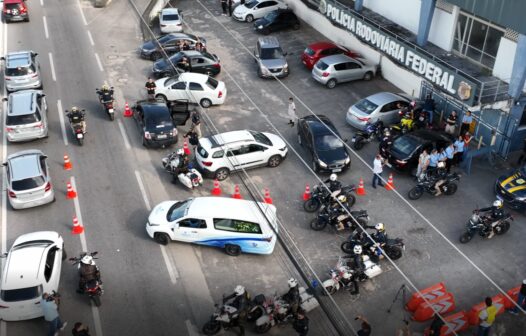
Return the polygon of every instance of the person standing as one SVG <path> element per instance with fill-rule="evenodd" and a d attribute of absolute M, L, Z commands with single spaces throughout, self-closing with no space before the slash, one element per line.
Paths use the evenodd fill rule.
<path fill-rule="evenodd" d="M 458 118 L 457 115 L 456 111 L 452 111 L 450 115 L 448 117 L 446 121 L 445 132 L 453 135 L 455 134 L 457 119 Z"/>
<path fill-rule="evenodd" d="M 192 125 L 190 129 L 196 133 L 198 138 L 200 138 L 202 137 L 201 126 L 201 117 L 200 112 L 196 109 L 195 109 L 192 111 L 191 118 Z"/>
<path fill-rule="evenodd" d="M 63 323 L 61 320 L 58 312 L 57 299 L 51 296 L 47 293 L 43 293 L 40 302 L 40 306 L 43 310 L 44 318 L 49 324 L 48 336 L 53 336 L 57 335 L 61 331 L 63 331 L 67 324 L 67 321 Z"/>
<path fill-rule="evenodd" d="M 76 322 L 73 329 L 72 330 L 72 335 L 75 336 L 90 336 L 89 330 L 88 326 L 87 326 L 80 322 Z"/>
<path fill-rule="evenodd" d="M 372 329 L 370 325 L 366 319 L 361 315 L 359 315 L 354 319 L 356 320 L 360 320 L 361 322 L 361 328 L 357 331 L 357 335 L 360 336 L 370 336 L 371 334 Z"/>
<path fill-rule="evenodd" d="M 457 165 L 461 163 L 459 162 L 462 162 L 464 152 L 464 148 L 465 144 L 463 137 L 459 135 L 457 139 L 454 143 L 455 151 L 453 164 Z"/>
<path fill-rule="evenodd" d="M 375 158 L 373 162 L 373 172 L 372 187 L 376 189 L 376 185 L 378 184 L 380 186 L 384 186 L 382 180 L 381 175 L 383 171 L 384 161 L 380 153 L 378 153 Z"/>
<path fill-rule="evenodd" d="M 440 332 L 445 323 L 444 322 L 440 317 L 439 315 L 435 313 L 434 316 L 434 318 L 430 326 L 429 336 L 440 336 L 441 332 Z"/>
<path fill-rule="evenodd" d="M 455 149 L 454 144 L 450 142 L 448 146 L 446 148 L 444 152 L 446 156 L 446 160 L 445 161 L 446 165 L 446 169 L 447 173 L 450 173 L 451 167 L 453 165 L 454 159 Z"/>
<path fill-rule="evenodd" d="M 228 7 L 229 15 L 231 18 L 233 11 L 233 0 L 228 0 Z"/>
<path fill-rule="evenodd" d="M 473 119 L 472 114 L 471 116 L 471 111 L 467 110 L 462 119 L 462 122 L 460 130 L 460 135 L 464 135 L 465 133 L 469 131 L 471 123 L 472 123 Z"/>
<path fill-rule="evenodd" d="M 517 299 L 516 304 L 521 307 L 521 308 L 526 310 L 526 279 L 524 279 L 520 288 Z M 518 315 L 520 309 L 516 306 L 509 310 L 509 312 L 515 315 Z"/>
<path fill-rule="evenodd" d="M 297 119 L 296 110 L 296 108 L 293 97 L 289 97 L 288 106 L 288 111 L 287 111 L 289 119 L 289 123 L 288 124 L 292 127 L 294 127 L 295 121 L 293 121 Z"/>
<path fill-rule="evenodd" d="M 155 95 L 156 85 L 154 81 L 151 77 L 148 77 L 148 79 L 145 85 L 145 87 L 147 91 L 148 98 L 149 100 L 153 100 L 155 99 Z"/>
<path fill-rule="evenodd" d="M 479 316 L 479 321 L 480 321 L 477 333 L 477 336 L 489 336 L 490 329 L 494 322 L 497 312 L 497 308 L 492 304 L 492 300 L 490 297 L 486 297 L 485 300 L 486 308 L 480 311 Z"/>
<path fill-rule="evenodd" d="M 439 160 L 439 156 L 438 152 L 436 148 L 434 148 L 431 150 L 429 166 L 427 166 L 433 169 L 433 170 L 437 168 Z"/>
<path fill-rule="evenodd" d="M 423 111 L 427 112 L 428 116 L 428 121 L 430 126 L 432 125 L 435 103 L 431 93 L 427 94 L 427 95 L 423 105 Z"/>
<path fill-rule="evenodd" d="M 430 161 L 430 156 L 427 148 L 423 148 L 421 155 L 420 153 L 417 169 L 416 175 L 417 179 L 424 173 L 429 165 Z"/>
<path fill-rule="evenodd" d="M 227 16 L 227 0 L 221 0 L 222 14 L 223 16 Z"/>
<path fill-rule="evenodd" d="M 309 328 L 309 320 L 303 311 L 304 310 L 299 310 L 295 319 L 293 323 L 293 327 L 296 332 L 298 332 L 298 336 L 305 336 L 308 334 Z"/>

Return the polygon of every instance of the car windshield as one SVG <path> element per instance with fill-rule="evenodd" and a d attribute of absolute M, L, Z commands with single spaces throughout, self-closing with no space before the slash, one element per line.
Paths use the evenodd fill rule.
<path fill-rule="evenodd" d="M 270 140 L 267 136 L 260 132 L 254 131 L 249 131 L 256 141 L 263 144 L 270 146 L 272 146 L 272 142 Z"/>
<path fill-rule="evenodd" d="M 20 3 L 7 3 L 9 4 L 5 4 L 5 8 L 8 10 L 19 9 L 17 8 L 21 7 L 21 4 Z"/>
<path fill-rule="evenodd" d="M 8 115 L 6 118 L 6 125 L 14 126 L 17 125 L 22 125 L 34 123 L 41 121 L 41 117 L 39 113 L 38 112 L 24 115 Z"/>
<path fill-rule="evenodd" d="M 191 199 L 189 199 L 184 201 L 178 202 L 171 206 L 167 213 L 167 217 L 166 217 L 169 222 L 173 222 L 182 217 L 185 215 L 191 203 Z"/>
<path fill-rule="evenodd" d="M 277 47 L 273 48 L 262 48 L 260 58 L 264 60 L 269 59 L 278 59 L 283 57 L 283 52 L 281 48 L 280 47 Z"/>
<path fill-rule="evenodd" d="M 365 114 L 370 114 L 377 109 L 378 105 L 375 104 L 370 101 L 371 100 L 366 99 L 362 99 L 362 100 L 355 104 L 355 107 Z"/>
<path fill-rule="evenodd" d="M 309 48 L 306 48 L 304 52 L 306 54 L 310 56 L 314 56 L 315 55 L 315 51 Z"/>
<path fill-rule="evenodd" d="M 28 65 L 30 66 L 16 67 L 10 68 L 6 68 L 5 74 L 8 76 L 22 76 L 35 73 L 35 69 L 33 65 Z"/>
<path fill-rule="evenodd" d="M 263 17 L 268 21 L 273 21 L 278 15 L 278 11 L 274 11 L 270 12 L 266 15 Z"/>
<path fill-rule="evenodd" d="M 248 8 L 252 8 L 259 3 L 257 0 L 253 0 L 251 1 L 250 1 L 246 3 L 245 2 L 245 7 Z"/>
<path fill-rule="evenodd" d="M 207 82 L 206 80 L 206 85 L 212 89 L 216 89 L 219 83 L 217 80 L 211 77 L 208 77 Z"/>
<path fill-rule="evenodd" d="M 172 36 L 168 34 L 169 35 L 165 35 L 159 38 L 158 41 L 159 43 L 163 44 L 167 42 L 172 40 L 173 38 L 173 36 Z"/>
<path fill-rule="evenodd" d="M 145 125 L 148 130 L 154 130 L 168 127 L 173 128 L 173 122 L 168 111 L 166 112 L 168 113 L 153 113 L 149 115 L 145 118 Z"/>
<path fill-rule="evenodd" d="M 36 177 L 27 178 L 19 180 L 12 181 L 11 186 L 12 190 L 16 191 L 20 191 L 32 189 L 42 186 L 44 184 L 45 180 L 43 176 L 34 176 Z"/>
<path fill-rule="evenodd" d="M 343 144 L 342 141 L 333 135 L 331 134 L 327 134 L 329 135 L 324 135 L 316 137 L 315 140 L 315 147 L 320 151 L 325 151 L 343 148 Z"/>
<path fill-rule="evenodd" d="M 179 16 L 176 14 L 167 14 L 163 15 L 163 20 L 168 21 L 174 21 L 179 20 Z"/>
<path fill-rule="evenodd" d="M 11 302 L 24 301 L 34 299 L 42 295 L 42 285 L 31 287 L 9 290 L 1 290 L 1 299 L 6 302 Z"/>
<path fill-rule="evenodd" d="M 168 87 L 174 84 L 175 83 L 179 80 L 179 76 L 174 76 L 172 77 L 167 80 L 166 81 L 164 85 L 166 86 L 164 87 Z"/>
<path fill-rule="evenodd" d="M 29 241 L 23 242 L 12 247 L 11 251 L 14 251 L 22 248 L 31 247 L 40 247 L 45 248 L 53 244 L 53 241 L 47 240 L 33 240 Z"/>
<path fill-rule="evenodd" d="M 408 156 L 413 153 L 413 151 L 417 148 L 419 144 L 418 140 L 412 137 L 408 136 L 403 136 L 396 139 L 395 139 L 392 146 L 395 151 L 407 157 Z"/>
<path fill-rule="evenodd" d="M 327 64 L 321 60 L 316 63 L 316 68 L 317 68 L 323 71 L 324 69 L 325 71 L 328 67 L 328 64 Z"/>

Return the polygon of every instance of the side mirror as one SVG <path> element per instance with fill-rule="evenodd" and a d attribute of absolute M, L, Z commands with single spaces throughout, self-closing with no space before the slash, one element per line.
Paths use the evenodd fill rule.
<path fill-rule="evenodd" d="M 7 166 L 7 162 L 5 162 L 1 164 L 3 165 L 1 166 Z"/>
<path fill-rule="evenodd" d="M 287 56 L 288 54 L 289 53 L 285 52 L 284 51 L 283 56 Z"/>
<path fill-rule="evenodd" d="M 44 94 L 39 95 L 42 97 L 46 97 L 46 95 Z"/>
<path fill-rule="evenodd" d="M 37 56 L 39 54 L 35 52 L 32 52 L 33 57 L 34 56 Z"/>
<path fill-rule="evenodd" d="M 5 61 L 5 57 L 0 57 L 0 60 Z"/>
<path fill-rule="evenodd" d="M 3 253 L 0 257 L 1 258 L 6 258 L 8 255 L 7 251 L 6 253 Z"/>
<path fill-rule="evenodd" d="M 98 251 L 94 251 L 96 252 L 92 252 L 91 255 L 92 256 L 94 256 L 98 254 Z"/>
<path fill-rule="evenodd" d="M 6 98 L 3 98 L 2 101 L 8 101 L 8 100 L 7 96 Z"/>
<path fill-rule="evenodd" d="M 42 155 L 41 158 L 46 159 L 49 157 L 46 155 Z"/>

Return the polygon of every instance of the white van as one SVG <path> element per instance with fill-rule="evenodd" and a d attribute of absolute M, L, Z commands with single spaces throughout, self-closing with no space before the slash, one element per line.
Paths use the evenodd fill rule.
<path fill-rule="evenodd" d="M 146 227 L 149 236 L 159 243 L 165 245 L 171 240 L 193 243 L 224 248 L 227 255 L 238 256 L 241 252 L 259 254 L 272 254 L 276 242 L 277 224 L 276 209 L 274 205 L 252 201 L 218 197 L 197 197 L 181 201 L 166 201 L 159 204 L 150 213 Z"/>

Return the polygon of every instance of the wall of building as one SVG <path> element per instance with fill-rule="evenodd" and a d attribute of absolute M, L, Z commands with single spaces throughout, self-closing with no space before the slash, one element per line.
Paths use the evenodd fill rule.
<path fill-rule="evenodd" d="M 513 61 L 515 56 L 517 46 L 516 42 L 503 37 L 502 37 L 500 41 L 499 47 L 496 58 L 492 74 L 497 77 L 506 82 L 509 83 L 511 77 L 513 65 Z M 523 90 L 526 93 L 526 85 L 525 83 Z"/>

